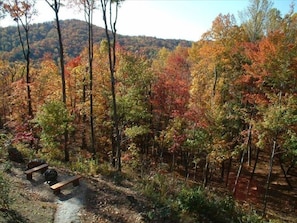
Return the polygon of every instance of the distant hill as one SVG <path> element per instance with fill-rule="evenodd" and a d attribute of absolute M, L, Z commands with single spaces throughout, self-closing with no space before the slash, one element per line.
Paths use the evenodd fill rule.
<path fill-rule="evenodd" d="M 29 31 L 31 48 L 32 52 L 31 58 L 35 60 L 41 59 L 47 52 L 55 57 L 57 56 L 57 48 L 58 44 L 57 33 L 55 26 L 55 22 L 45 22 L 47 23 L 32 24 Z M 126 49 L 133 52 L 141 52 L 145 54 L 150 58 L 155 56 L 158 50 L 164 47 L 171 50 L 180 44 L 184 46 L 191 46 L 192 42 L 184 40 L 164 39 L 160 39 L 155 37 L 135 36 L 127 36 L 118 34 L 118 43 Z M 72 58 L 78 56 L 87 45 L 88 35 L 87 26 L 86 22 L 78 20 L 63 20 L 61 24 L 63 38 L 63 42 L 65 47 L 65 56 Z M 23 60 L 22 52 L 17 31 L 17 27 L 13 26 L 2 28 L 0 26 L 0 58 L 9 60 L 10 61 L 14 61 Z M 105 37 L 105 33 L 104 29 L 94 25 L 94 39 L 95 43 L 100 43 Z"/>

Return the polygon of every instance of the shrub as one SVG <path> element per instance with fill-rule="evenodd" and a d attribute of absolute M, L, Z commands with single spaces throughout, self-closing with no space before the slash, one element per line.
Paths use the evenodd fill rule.
<path fill-rule="evenodd" d="M 197 187 L 198 188 L 188 189 L 184 188 L 181 192 L 178 197 L 178 204 L 181 213 L 191 215 L 189 216 L 194 216 L 197 220 L 205 222 L 228 223 L 238 223 L 242 222 L 251 223 L 263 223 L 265 222 L 261 217 L 254 213 L 249 213 L 245 214 L 236 204 L 233 198 L 228 196 L 226 197 L 220 197 L 214 194 L 207 193 L 203 188 Z"/>
<path fill-rule="evenodd" d="M 152 201 L 153 205 L 153 209 L 147 212 L 147 216 L 150 221 L 157 222 L 178 222 L 177 209 L 174 201 L 175 199 L 175 193 L 178 187 L 176 183 L 172 178 L 162 174 L 156 174 L 146 178 L 142 182 L 142 189 L 141 187 L 142 192 L 148 199 Z"/>
<path fill-rule="evenodd" d="M 89 174 L 90 175 L 94 175 L 98 174 L 99 170 L 98 164 L 98 160 L 90 159 L 85 159 L 78 156 L 78 158 L 74 161 L 72 162 L 70 166 L 71 170 L 80 172 Z"/>
<path fill-rule="evenodd" d="M 63 134 L 67 131 L 72 131 L 72 125 L 71 125 L 73 118 L 68 112 L 66 106 L 60 101 L 50 101 L 45 103 L 37 113 L 34 122 L 36 122 L 38 126 L 42 128 L 41 136 L 41 140 L 44 146 L 50 148 L 55 148 L 59 147 Z"/>

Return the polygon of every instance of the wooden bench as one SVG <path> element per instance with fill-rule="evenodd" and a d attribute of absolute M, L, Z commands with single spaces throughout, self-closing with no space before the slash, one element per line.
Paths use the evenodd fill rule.
<path fill-rule="evenodd" d="M 23 172 L 26 174 L 27 178 L 27 180 L 32 180 L 32 174 L 35 172 L 41 171 L 42 173 L 46 171 L 48 168 L 48 164 L 44 164 L 37 166 L 33 168 L 29 169 Z"/>
<path fill-rule="evenodd" d="M 61 192 L 61 188 L 71 183 L 74 185 L 72 186 L 78 186 L 79 184 L 79 179 L 83 176 L 78 175 L 76 176 L 74 176 L 67 179 L 61 182 L 55 184 L 51 186 L 52 191 L 53 189 L 54 194 L 59 194 Z"/>

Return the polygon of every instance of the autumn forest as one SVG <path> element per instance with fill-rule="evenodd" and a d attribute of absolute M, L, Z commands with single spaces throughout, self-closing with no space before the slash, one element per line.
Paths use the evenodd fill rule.
<path fill-rule="evenodd" d="M 124 1 L 70 1 L 73 8 L 80 7 L 86 15 L 86 21 L 78 24 L 84 25 L 84 44 L 71 38 L 71 34 L 65 34 L 66 26 L 59 26 L 67 21 L 59 21 L 59 9 L 62 1 L 46 0 L 56 18 L 53 24 L 30 24 L 30 17 L 34 15 L 34 1 L 0 1 L 0 17 L 11 16 L 16 22 L 16 27 L 0 28 L 1 49 L 0 54 L 0 123 L 5 144 L 8 137 L 11 144 L 24 151 L 28 157 L 43 157 L 50 161 L 73 165 L 84 162 L 87 172 L 100 173 L 103 164 L 110 165 L 118 172 L 132 171 L 138 177 L 144 181 L 153 175 L 159 183 L 155 188 L 159 188 L 158 203 L 167 207 L 166 199 L 177 191 L 162 191 L 161 178 L 167 176 L 174 184 L 178 179 L 184 186 L 195 185 L 205 189 L 218 187 L 225 188 L 228 194 L 240 201 L 255 204 L 248 195 L 257 197 L 258 215 L 263 217 L 274 202 L 273 191 L 289 194 L 283 202 L 279 200 L 279 205 L 289 205 L 284 212 L 294 215 L 297 195 L 292 192 L 297 186 L 296 164 L 297 154 L 297 15 L 292 4 L 290 11 L 283 15 L 267 0 L 251 0 L 249 6 L 240 13 L 240 25 L 231 14 L 217 16 L 208 31 L 196 42 L 161 40 L 155 45 L 151 43 L 138 48 L 147 38 L 134 37 L 134 41 L 128 45 L 126 39 L 116 33 L 116 18 L 109 13 L 117 13 Z M 263 218 L 236 221 L 232 214 L 227 221 L 218 221 L 209 214 L 203 217 L 193 209 L 198 203 L 190 199 L 190 192 L 194 197 L 196 190 L 181 193 L 179 200 L 184 212 L 191 213 L 193 219 L 211 219 L 204 222 L 262 222 Z M 92 12 L 101 9 L 105 26 L 100 31 L 92 25 Z M 37 35 L 51 36 L 51 44 L 36 45 Z M 8 35 L 3 39 L 9 28 L 16 38 L 12 45 Z M 285 189 L 273 185 L 274 181 L 284 181 Z M 80 48 L 70 46 L 75 41 Z M 68 26 L 79 22 L 70 20 Z M 39 37 L 39 44 L 46 37 Z M 79 165 L 71 167 L 79 169 Z M 46 30 L 49 25 L 53 28 Z"/>

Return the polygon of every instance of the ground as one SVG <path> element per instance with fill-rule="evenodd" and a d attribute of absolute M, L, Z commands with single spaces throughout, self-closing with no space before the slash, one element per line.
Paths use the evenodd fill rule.
<path fill-rule="evenodd" d="M 28 181 L 24 173 L 25 165 L 14 163 L 5 174 L 11 185 L 11 197 L 12 203 L 9 211 L 5 210 L 0 210 L 0 223 L 16 223 L 20 222 L 29 223 L 38 223 L 42 222 L 47 223 L 85 223 L 130 222 L 139 223 L 144 222 L 144 213 L 147 204 L 145 200 L 132 189 L 132 184 L 126 180 L 121 181 L 121 186 L 116 185 L 112 180 L 105 179 L 101 176 L 91 177 L 83 177 L 78 187 L 73 187 L 71 184 L 63 189 L 60 195 L 54 195 L 49 185 L 44 182 L 44 176 L 39 173 L 33 173 L 33 181 Z M 62 180 L 74 174 L 66 170 L 58 169 L 59 176 L 58 180 Z M 2 163 L 2 170 L 6 166 Z"/>
<path fill-rule="evenodd" d="M 95 176 L 84 176 L 80 182 L 80 186 L 76 187 L 70 185 L 63 189 L 60 195 L 54 195 L 48 184 L 44 183 L 44 176 L 39 173 L 33 173 L 33 181 L 28 181 L 24 173 L 25 165 L 0 160 L 0 167 L 9 181 L 11 186 L 10 191 L 10 197 L 12 201 L 9 211 L 4 209 L 0 209 L 0 223 L 109 223 L 136 223 L 149 222 L 146 217 L 147 210 L 152 210 L 151 204 L 135 190 L 135 182 L 131 179 L 122 179 L 110 178 L 106 178 L 101 175 Z M 276 164 L 275 166 L 269 196 L 267 211 L 269 217 L 279 219 L 279 222 L 286 222 L 291 223 L 296 222 L 297 193 L 295 189 L 289 190 L 279 169 Z M 248 177 L 242 176 L 248 176 L 247 167 L 245 168 L 239 181 L 239 186 L 235 195 L 238 200 L 248 199 L 254 206 L 260 210 L 263 208 L 263 195 L 265 186 L 267 169 L 266 163 L 261 165 L 256 172 L 255 180 L 254 178 L 249 195 L 242 193 L 246 188 Z M 59 174 L 58 180 L 62 180 L 72 175 L 77 174 L 64 169 L 56 169 Z M 224 183 L 218 183 L 214 178 L 209 186 L 216 187 L 220 187 L 224 191 Z M 230 176 L 229 187 L 231 191 L 236 172 L 234 169 Z M 296 177 L 292 177 L 292 183 L 296 188 L 297 184 Z"/>

